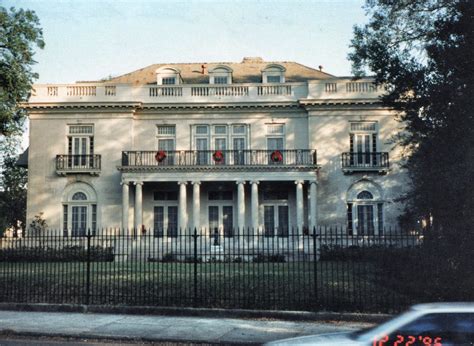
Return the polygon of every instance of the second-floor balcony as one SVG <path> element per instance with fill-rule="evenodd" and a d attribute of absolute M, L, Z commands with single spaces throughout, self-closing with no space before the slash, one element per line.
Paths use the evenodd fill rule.
<path fill-rule="evenodd" d="M 387 174 L 389 167 L 389 156 L 388 152 L 343 152 L 342 155 L 342 168 L 344 173 L 349 174 L 356 172 L 377 172 L 380 174 Z"/>
<path fill-rule="evenodd" d="M 317 161 L 316 150 L 308 149 L 295 149 L 291 150 L 200 150 L 168 151 L 161 150 L 155 151 L 122 151 L 122 168 L 135 169 L 187 169 L 191 170 L 196 169 L 260 169 L 268 170 L 293 169 L 317 169 Z"/>
<path fill-rule="evenodd" d="M 101 168 L 101 155 L 56 155 L 56 171 L 58 175 L 75 174 L 82 173 L 94 175 L 99 175 Z"/>

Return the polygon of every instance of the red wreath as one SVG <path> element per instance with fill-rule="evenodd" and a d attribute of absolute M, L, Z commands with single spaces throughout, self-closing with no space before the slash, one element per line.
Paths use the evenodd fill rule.
<path fill-rule="evenodd" d="M 277 150 L 275 151 L 273 151 L 270 157 L 272 161 L 273 162 L 277 163 L 282 162 L 283 158 L 283 156 L 281 152 Z"/>
<path fill-rule="evenodd" d="M 167 157 L 166 152 L 162 150 L 161 150 L 157 152 L 155 156 L 156 161 L 161 162 Z"/>
<path fill-rule="evenodd" d="M 213 156 L 213 160 L 218 163 L 222 162 L 222 161 L 224 158 L 223 152 L 219 150 L 215 152 L 214 152 L 212 156 Z"/>

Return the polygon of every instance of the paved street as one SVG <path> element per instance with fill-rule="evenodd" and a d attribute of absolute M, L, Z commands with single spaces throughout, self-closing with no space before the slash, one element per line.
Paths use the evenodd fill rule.
<path fill-rule="evenodd" d="M 185 317 L 153 316 L 99 314 L 37 312 L 0 311 L 0 334 L 7 336 L 1 339 L 8 339 L 8 333 L 27 336 L 68 337 L 76 338 L 76 345 L 80 339 L 103 339 L 129 341 L 165 341 L 187 343 L 191 342 L 200 343 L 233 343 L 258 344 L 283 338 L 306 335 L 357 329 L 369 326 L 369 324 L 348 322 L 341 323 L 303 322 L 296 322 L 276 320 L 259 320 L 224 318 Z M 11 342 L 4 345 L 14 345 L 21 344 L 21 340 L 13 338 Z M 43 343 L 42 345 L 57 345 L 57 343 Z M 94 345 L 98 343 L 84 343 L 88 345 Z"/>

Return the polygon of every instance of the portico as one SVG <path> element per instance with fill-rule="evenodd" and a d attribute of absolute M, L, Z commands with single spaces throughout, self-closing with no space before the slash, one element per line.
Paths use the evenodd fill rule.
<path fill-rule="evenodd" d="M 309 172 L 267 172 L 259 174 L 255 172 L 245 173 L 244 180 L 242 172 L 215 172 L 159 173 L 140 173 L 122 172 L 122 228 L 127 229 L 143 229 L 152 230 L 158 226 L 165 229 L 175 227 L 178 234 L 189 228 L 205 233 L 216 230 L 228 236 L 245 228 L 257 233 L 267 230 L 269 235 L 278 235 L 277 229 L 285 229 L 283 236 L 294 229 L 312 228 L 316 226 L 316 189 L 317 183 L 315 171 Z M 133 221 L 129 219 L 128 215 L 133 215 Z M 173 215 L 175 209 L 178 215 Z"/>

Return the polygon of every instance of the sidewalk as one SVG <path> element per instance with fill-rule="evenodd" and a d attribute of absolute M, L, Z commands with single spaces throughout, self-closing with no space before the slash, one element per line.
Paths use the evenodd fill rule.
<path fill-rule="evenodd" d="M 154 316 L 87 313 L 61 312 L 0 311 L 0 334 L 11 333 L 19 335 L 80 338 L 124 340 L 194 342 L 199 342 L 235 344 L 241 343 L 258 344 L 284 338 L 314 334 L 351 330 L 370 326 L 370 324 L 358 322 L 295 322 L 276 320 L 226 318 Z"/>

